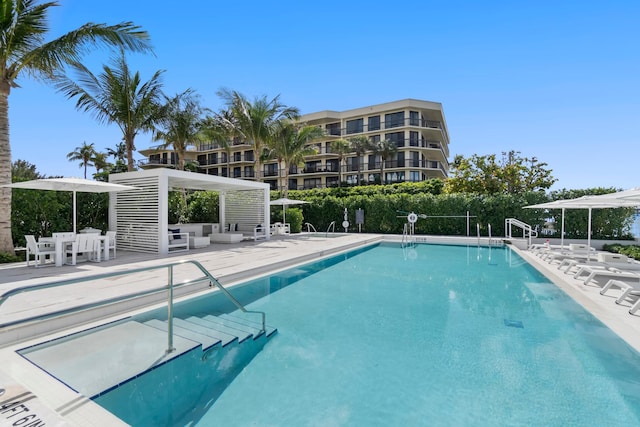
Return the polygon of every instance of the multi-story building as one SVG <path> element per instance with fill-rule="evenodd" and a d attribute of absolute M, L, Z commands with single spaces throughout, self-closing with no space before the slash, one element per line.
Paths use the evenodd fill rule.
<path fill-rule="evenodd" d="M 299 122 L 320 127 L 325 131 L 324 139 L 312 143 L 317 153 L 306 157 L 304 165 L 289 165 L 288 189 L 306 189 L 338 186 L 340 179 L 351 185 L 362 183 L 392 183 L 410 181 L 416 182 L 434 178 L 446 179 L 448 175 L 449 137 L 441 103 L 410 99 L 406 99 L 339 112 L 324 111 L 303 115 Z M 233 141 L 228 150 L 214 143 L 201 145 L 187 154 L 188 159 L 196 159 L 200 173 L 247 179 L 256 179 L 254 168 L 255 154 L 249 141 Z M 391 141 L 397 149 L 392 159 L 387 158 L 384 162 L 384 176 L 380 178 L 382 157 L 371 150 L 358 156 L 353 152 L 342 157 L 332 149 L 332 142 L 341 139 L 348 139 L 364 135 L 373 143 L 386 140 Z M 141 167 L 174 166 L 178 161 L 166 150 L 148 149 L 141 152 L 150 160 Z M 260 177 L 274 189 L 279 187 L 279 176 L 284 176 L 283 166 L 274 161 L 265 161 Z"/>

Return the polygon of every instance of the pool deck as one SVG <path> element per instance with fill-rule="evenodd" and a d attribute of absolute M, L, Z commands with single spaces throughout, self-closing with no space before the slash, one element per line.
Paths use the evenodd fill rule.
<path fill-rule="evenodd" d="M 116 259 L 100 263 L 83 263 L 76 266 L 29 268 L 23 263 L 0 265 L 0 293 L 20 287 L 140 268 L 160 266 L 183 260 L 197 260 L 227 287 L 259 275 L 381 240 L 399 240 L 398 236 L 384 236 L 369 234 L 349 234 L 330 238 L 314 235 L 296 235 L 280 237 L 267 241 L 232 244 L 213 244 L 205 248 L 165 256 L 119 251 Z M 13 402 L 12 410 L 0 413 L 0 427 L 11 424 L 28 414 L 35 415 L 48 425 L 98 426 L 105 425 L 125 425 L 85 397 L 76 394 L 17 354 L 16 350 L 53 338 L 69 334 L 69 330 L 62 332 L 46 329 L 38 330 L 32 327 L 33 333 L 18 343 L 0 344 L 0 389 L 6 389 L 5 395 L 0 395 L 0 406 Z M 629 305 L 620 305 L 613 303 L 621 291 L 612 289 L 609 295 L 601 296 L 597 285 L 587 286 L 527 251 L 514 249 L 525 259 L 638 351 L 640 351 L 640 316 L 628 314 Z M 104 279 L 81 285 L 47 289 L 14 297 L 0 307 L 0 324 L 41 314 L 47 310 L 63 309 L 70 306 L 124 295 L 132 289 L 130 281 L 118 279 Z M 167 283 L 167 269 L 159 269 L 146 272 L 136 280 L 136 289 L 157 288 L 159 283 Z M 73 328 L 71 332 L 103 323 L 112 313 L 102 313 L 100 321 Z M 199 293 L 209 287 L 203 285 L 190 291 Z M 176 271 L 176 275 L 179 279 L 182 273 Z"/>

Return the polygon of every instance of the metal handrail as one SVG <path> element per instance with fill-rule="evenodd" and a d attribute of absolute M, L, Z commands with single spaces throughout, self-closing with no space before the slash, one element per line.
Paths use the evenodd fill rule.
<path fill-rule="evenodd" d="M 307 222 L 305 224 L 307 227 L 307 232 L 311 232 L 312 229 L 314 233 L 317 233 L 317 231 L 313 225 L 311 223 Z"/>
<path fill-rule="evenodd" d="M 328 237 L 330 230 L 335 233 L 335 221 L 332 221 L 328 227 L 326 233 L 325 237 Z"/>
<path fill-rule="evenodd" d="M 21 319 L 6 323 L 0 324 L 1 328 L 39 320 L 44 320 L 62 315 L 148 295 L 160 292 L 165 289 L 169 290 L 168 300 L 168 344 L 167 353 L 174 351 L 173 344 L 173 290 L 177 287 L 181 287 L 206 280 L 213 284 L 242 312 L 261 315 L 262 325 L 261 333 L 266 331 L 266 312 L 256 311 L 247 310 L 200 262 L 193 260 L 183 260 L 178 262 L 157 266 L 143 267 L 117 272 L 108 273 L 35 285 L 24 286 L 7 291 L 0 296 L 0 307 L 9 297 L 24 293 L 96 280 L 167 268 L 169 282 L 166 288 L 158 288 L 134 293 L 77 306 L 66 309 Z M 177 285 L 173 284 L 173 267 L 185 264 L 194 264 L 205 276 L 194 279 L 187 280 Z"/>

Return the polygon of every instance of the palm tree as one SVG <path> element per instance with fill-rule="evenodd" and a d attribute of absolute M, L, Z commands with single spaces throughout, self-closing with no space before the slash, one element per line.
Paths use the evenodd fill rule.
<path fill-rule="evenodd" d="M 43 41 L 49 30 L 47 19 L 50 8 L 60 5 L 55 1 L 39 4 L 34 0 L 3 0 L 0 10 L 0 71 L 0 185 L 11 184 L 11 151 L 9 133 L 9 104 L 8 99 L 12 89 L 19 87 L 17 80 L 22 76 L 27 75 L 43 81 L 51 81 L 55 71 L 62 70 L 67 64 L 81 61 L 82 55 L 90 51 L 92 47 L 115 46 L 135 51 L 147 51 L 151 49 L 148 40 L 148 34 L 130 22 L 125 22 L 115 25 L 98 24 L 88 23 L 53 40 L 47 42 Z M 0 187 L 0 229 L 0 252 L 13 253 L 14 248 L 11 233 L 11 189 Z"/>
<path fill-rule="evenodd" d="M 248 101 L 242 94 L 222 88 L 218 94 L 225 102 L 233 119 L 233 125 L 236 131 L 244 140 L 253 145 L 254 155 L 254 169 L 258 181 L 262 181 L 263 176 L 262 169 L 262 158 L 263 152 L 275 132 L 276 124 L 283 120 L 296 120 L 299 116 L 299 109 L 292 107 L 288 107 L 281 103 L 278 95 L 269 101 L 266 96 L 255 98 L 253 102 Z"/>
<path fill-rule="evenodd" d="M 371 147 L 375 155 L 379 155 L 381 159 L 380 170 L 380 183 L 385 185 L 386 181 L 384 175 L 384 169 L 386 160 L 393 157 L 397 153 L 398 149 L 395 143 L 390 140 L 386 139 L 378 142 Z"/>
<path fill-rule="evenodd" d="M 96 154 L 96 151 L 94 147 L 94 143 L 88 144 L 85 141 L 81 147 L 76 147 L 75 151 L 68 153 L 66 157 L 70 161 L 80 161 L 80 168 L 84 167 L 84 178 L 87 179 L 87 170 L 88 166 L 94 166 L 93 160 Z"/>
<path fill-rule="evenodd" d="M 234 118 L 229 110 L 223 110 L 210 116 L 208 116 L 203 119 L 200 130 L 201 135 L 200 138 L 203 141 L 210 141 L 215 143 L 225 150 L 226 156 L 227 177 L 229 173 L 232 142 L 238 136 L 234 122 Z"/>
<path fill-rule="evenodd" d="M 115 123 L 122 131 L 127 154 L 128 171 L 134 171 L 135 136 L 140 132 L 152 132 L 161 115 L 162 81 L 161 77 L 164 71 L 156 71 L 149 81 L 142 83 L 139 71 L 132 74 L 127 64 L 123 50 L 119 55 L 112 60 L 113 68 L 107 65 L 103 66 L 103 72 L 98 76 L 93 75 L 86 67 L 79 63 L 71 64 L 79 79 L 82 86 L 65 76 L 59 75 L 55 86 L 69 98 L 77 97 L 76 109 L 86 112 L 91 112 L 100 123 Z"/>
<path fill-rule="evenodd" d="M 342 139 L 339 139 L 331 142 L 331 152 L 338 155 L 339 164 L 338 165 L 339 180 L 338 185 L 340 188 L 342 180 L 342 164 L 344 159 L 348 153 L 352 152 L 350 143 L 346 140 Z"/>
<path fill-rule="evenodd" d="M 92 159 L 94 166 L 96 169 L 96 173 L 99 173 L 104 170 L 108 168 L 109 168 L 110 165 L 106 158 L 108 157 L 107 153 L 101 152 L 96 152 L 93 157 Z"/>
<path fill-rule="evenodd" d="M 282 163 L 284 167 L 283 186 L 283 197 L 288 197 L 288 179 L 290 166 L 304 164 L 305 156 L 312 155 L 317 153 L 316 149 L 307 145 L 325 136 L 323 131 L 320 127 L 307 125 L 297 126 L 291 122 L 282 122 L 278 127 L 270 144 L 270 157 L 278 160 L 278 168 Z"/>
<path fill-rule="evenodd" d="M 154 131 L 153 137 L 155 141 L 166 141 L 161 147 L 165 148 L 171 145 L 178 158 L 178 170 L 185 170 L 185 153 L 189 146 L 194 146 L 199 141 L 201 136 L 200 127 L 202 118 L 203 110 L 199 103 L 197 95 L 190 89 L 189 89 L 171 98 L 165 97 L 166 102 L 162 116 L 159 120 L 159 126 Z"/>
<path fill-rule="evenodd" d="M 361 168 L 362 164 L 361 157 L 364 153 L 370 150 L 372 145 L 368 137 L 364 136 L 357 136 L 348 139 L 351 147 L 351 151 L 355 152 L 358 165 L 358 176 L 357 180 L 359 185 L 362 179 L 361 174 Z"/>
<path fill-rule="evenodd" d="M 121 142 L 116 145 L 115 149 L 107 148 L 107 155 L 113 157 L 115 161 L 119 160 L 124 162 L 125 161 L 126 153 L 126 144 L 123 142 Z"/>

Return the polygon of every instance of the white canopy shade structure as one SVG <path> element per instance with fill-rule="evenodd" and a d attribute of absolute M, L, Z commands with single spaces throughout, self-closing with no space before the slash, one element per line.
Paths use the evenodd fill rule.
<path fill-rule="evenodd" d="M 308 203 L 310 202 L 300 200 L 296 200 L 287 198 L 281 198 L 279 199 L 271 200 L 269 204 L 273 206 L 282 206 L 283 210 L 283 223 L 286 223 L 286 207 L 288 206 L 304 204 Z"/>
<path fill-rule="evenodd" d="M 537 209 L 562 209 L 562 219 L 561 242 L 561 246 L 564 246 L 564 219 L 565 209 L 588 209 L 588 240 L 587 245 L 591 246 L 591 229 L 592 209 L 607 208 L 636 207 L 640 205 L 640 191 L 637 191 L 637 197 L 634 201 L 635 193 L 627 193 L 632 190 L 627 190 L 627 192 L 622 192 L 593 196 L 583 196 L 578 198 L 572 199 L 559 200 L 540 204 L 525 206 L 525 208 Z M 625 193 L 626 198 L 617 195 Z"/>
<path fill-rule="evenodd" d="M 25 189 L 60 191 L 69 191 L 73 193 L 73 232 L 76 232 L 77 215 L 76 196 L 76 192 L 84 192 L 99 193 L 124 191 L 137 189 L 136 187 L 111 183 L 78 178 L 46 178 L 9 184 L 2 187 Z"/>

